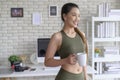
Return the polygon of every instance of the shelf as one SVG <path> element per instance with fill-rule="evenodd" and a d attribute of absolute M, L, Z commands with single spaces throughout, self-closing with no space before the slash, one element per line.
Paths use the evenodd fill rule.
<path fill-rule="evenodd" d="M 94 58 L 94 62 L 107 62 L 116 61 L 120 61 L 120 56 L 116 55 L 118 56 L 105 57 Z"/>
<path fill-rule="evenodd" d="M 120 21 L 120 17 L 92 17 L 92 20 L 95 21 Z"/>
<path fill-rule="evenodd" d="M 116 41 L 120 41 L 120 37 L 117 37 L 113 38 L 94 38 L 94 41 L 97 42 L 109 42 Z"/>
<path fill-rule="evenodd" d="M 111 73 L 103 73 L 101 72 L 104 70 L 103 69 L 102 67 L 105 67 L 102 65 L 102 61 L 103 63 L 108 62 L 120 62 L 120 55 L 106 55 L 103 57 L 96 57 L 98 58 L 94 57 L 95 52 L 94 54 L 94 48 L 100 44 L 104 47 L 105 46 L 107 45 L 103 43 L 106 43 L 114 45 L 112 46 L 116 46 L 120 47 L 118 43 L 117 45 L 117 42 L 120 42 L 120 38 L 119 34 L 120 34 L 119 30 L 120 26 L 119 28 L 120 17 L 92 17 L 92 53 L 93 51 L 92 56 L 92 68 L 94 69 L 96 65 L 97 74 L 96 75 L 95 71 L 92 75 L 93 75 L 93 79 L 92 80 L 100 79 L 101 80 L 103 79 L 108 80 L 114 78 L 112 79 L 116 78 L 120 78 L 120 73 L 114 73 L 114 74 L 110 72 Z M 108 37 L 103 37 L 105 36 L 110 36 Z M 99 72 L 103 74 L 98 74 Z M 95 65 L 95 63 L 96 63 L 98 64 Z M 116 44 L 113 44 L 114 42 Z M 113 27 L 111 28 L 108 27 Z M 97 37 L 98 36 L 100 37 Z"/>
<path fill-rule="evenodd" d="M 93 77 L 96 79 L 103 79 L 110 78 L 106 80 L 108 80 L 112 78 L 120 78 L 120 74 L 118 73 L 114 74 L 98 74 Z"/>

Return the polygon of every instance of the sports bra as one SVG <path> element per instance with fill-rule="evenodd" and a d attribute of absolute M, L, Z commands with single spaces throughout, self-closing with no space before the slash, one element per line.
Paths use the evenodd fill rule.
<path fill-rule="evenodd" d="M 59 55 L 61 58 L 62 59 L 67 57 L 71 54 L 74 54 L 75 52 L 75 54 L 79 52 L 84 52 L 85 48 L 84 50 L 84 44 L 81 38 L 77 32 L 76 35 L 74 38 L 72 38 L 66 35 L 66 34 L 62 29 L 61 33 L 62 37 L 62 43 L 60 49 L 57 51 Z"/>

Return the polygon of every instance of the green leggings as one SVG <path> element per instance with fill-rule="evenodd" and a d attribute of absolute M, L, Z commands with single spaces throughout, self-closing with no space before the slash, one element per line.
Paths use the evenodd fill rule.
<path fill-rule="evenodd" d="M 83 72 L 78 74 L 71 73 L 61 68 L 56 77 L 55 80 L 84 80 L 84 77 Z"/>

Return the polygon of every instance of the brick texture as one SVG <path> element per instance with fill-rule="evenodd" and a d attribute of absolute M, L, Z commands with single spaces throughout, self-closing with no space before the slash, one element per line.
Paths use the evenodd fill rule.
<path fill-rule="evenodd" d="M 80 9 L 81 19 L 79 26 L 80 30 L 81 30 L 86 33 L 86 24 L 88 20 L 89 22 L 89 31 L 88 35 L 90 36 L 88 40 L 89 42 L 89 49 L 91 49 L 91 21 L 91 16 L 96 16 L 97 10 L 97 5 L 103 2 L 108 2 L 110 6 L 110 8 L 120 8 L 120 4 L 119 6 L 120 1 L 118 0 L 0 0 L 0 58 L 5 58 L 6 64 L 8 63 L 6 58 L 12 54 L 25 54 L 29 55 L 33 53 L 36 53 L 37 43 L 37 38 L 50 37 L 53 33 L 61 30 L 63 25 L 63 24 L 60 18 L 61 8 L 64 3 L 69 2 L 73 2 L 79 5 Z M 11 17 L 11 8 L 18 8 L 20 7 L 24 9 L 24 16 L 21 18 L 15 18 Z M 42 14 L 42 21 L 41 25 L 33 25 L 32 22 L 32 15 L 34 12 L 38 12 L 38 13 Z M 57 5 L 58 7 L 58 16 L 54 17 L 49 17 L 49 5 Z M 1 62 L 3 62 L 3 60 L 0 61 Z M 44 79 L 47 80 L 49 79 Z"/>

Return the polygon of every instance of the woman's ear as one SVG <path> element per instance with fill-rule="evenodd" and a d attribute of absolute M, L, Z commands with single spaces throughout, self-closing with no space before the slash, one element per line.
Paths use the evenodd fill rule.
<path fill-rule="evenodd" d="M 63 14 L 63 18 L 65 22 L 66 20 L 66 14 Z"/>

